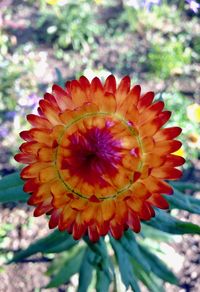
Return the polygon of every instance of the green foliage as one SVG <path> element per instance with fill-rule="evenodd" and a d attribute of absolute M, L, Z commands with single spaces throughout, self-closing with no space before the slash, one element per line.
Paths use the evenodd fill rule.
<path fill-rule="evenodd" d="M 86 1 L 81 1 L 81 4 L 69 1 L 66 5 L 47 8 L 43 11 L 37 24 L 38 28 L 47 27 L 42 36 L 45 40 L 53 45 L 56 51 L 57 57 L 63 57 L 63 50 L 68 48 L 71 46 L 76 52 L 82 49 L 86 49 L 90 46 L 95 46 L 95 37 L 99 34 L 101 30 L 101 26 L 96 21 L 97 16 L 95 16 L 94 11 L 95 8 L 92 2 Z"/>
<path fill-rule="evenodd" d="M 182 72 L 183 66 L 189 64 L 190 62 L 191 56 L 191 52 L 189 49 L 185 49 L 184 45 L 179 41 L 177 40 L 169 40 L 164 43 L 159 43 L 157 42 L 152 44 L 150 48 L 150 51 L 148 55 L 149 70 L 155 75 L 161 78 L 161 79 L 165 79 L 172 75 L 172 74 Z"/>

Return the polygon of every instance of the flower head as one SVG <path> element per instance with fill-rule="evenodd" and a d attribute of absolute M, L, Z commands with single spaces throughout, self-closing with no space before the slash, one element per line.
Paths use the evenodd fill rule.
<path fill-rule="evenodd" d="M 46 213 L 50 215 L 49 228 L 57 227 L 61 230 L 67 230 L 76 240 L 87 234 L 92 241 L 97 241 L 100 237 L 110 232 L 113 237 L 118 238 L 122 236 L 125 229 L 130 228 L 136 232 L 140 232 L 140 220 L 148 220 L 155 215 L 153 207 L 168 209 L 168 204 L 161 194 L 172 194 L 172 188 L 164 180 L 177 179 L 182 175 L 181 171 L 176 168 L 184 163 L 184 158 L 171 154 L 181 147 L 181 143 L 173 139 L 181 133 L 181 129 L 177 127 L 162 128 L 164 124 L 169 120 L 171 113 L 163 110 L 164 104 L 161 100 L 153 103 L 154 93 L 149 91 L 141 96 L 141 89 L 139 85 L 130 88 L 130 78 L 126 75 L 116 87 L 115 77 L 110 75 L 104 84 L 96 77 L 90 82 L 83 76 L 78 80 L 67 81 L 65 90 L 54 84 L 51 94 L 47 92 L 39 103 L 38 115 L 31 114 L 26 117 L 33 127 L 28 131 L 23 131 L 20 135 L 26 142 L 20 146 L 21 152 L 14 157 L 18 161 L 29 165 L 21 171 L 21 177 L 25 180 L 24 191 L 31 194 L 28 204 L 36 206 L 34 215 L 39 216 Z"/>
<path fill-rule="evenodd" d="M 189 4 L 189 8 L 195 13 L 198 13 L 198 11 L 200 8 L 200 4 L 198 3 L 196 2 L 198 1 L 192 0 L 187 0 L 185 1 Z"/>
<path fill-rule="evenodd" d="M 196 123 L 200 123 L 200 105 L 196 103 L 194 103 L 190 105 L 187 108 L 187 115 L 190 120 Z"/>

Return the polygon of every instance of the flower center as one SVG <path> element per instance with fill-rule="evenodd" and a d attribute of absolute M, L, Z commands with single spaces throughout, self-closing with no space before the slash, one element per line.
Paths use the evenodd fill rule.
<path fill-rule="evenodd" d="M 118 117 L 114 117 L 90 116 L 90 117 L 79 119 L 69 127 L 66 126 L 66 130 L 60 140 L 56 157 L 56 163 L 59 175 L 68 190 L 73 193 L 88 200 L 94 194 L 101 200 L 112 198 L 128 190 L 133 183 L 134 174 L 138 169 L 141 164 L 141 159 L 139 153 L 139 145 L 132 125 L 121 121 Z"/>
<path fill-rule="evenodd" d="M 86 133 L 82 133 L 78 131 L 70 136 L 69 139 L 71 143 L 68 148 L 71 154 L 69 157 L 63 159 L 62 164 L 62 169 L 68 169 L 71 176 L 77 175 L 85 182 L 92 184 L 99 184 L 99 186 L 104 187 L 108 186 L 109 184 L 106 179 L 107 175 L 110 179 L 118 173 L 117 166 L 120 162 L 122 157 L 120 153 L 122 150 L 119 140 L 114 140 L 112 136 L 107 127 L 100 129 L 95 127 L 90 129 Z"/>

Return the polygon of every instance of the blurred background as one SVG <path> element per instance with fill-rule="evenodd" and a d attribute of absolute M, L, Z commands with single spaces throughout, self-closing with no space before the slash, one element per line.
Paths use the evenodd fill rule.
<path fill-rule="evenodd" d="M 66 80 L 77 78 L 84 74 L 90 79 L 97 74 L 103 80 L 111 73 L 120 78 L 125 75 L 130 75 L 134 84 L 141 83 L 143 92 L 150 90 L 155 91 L 156 98 L 163 99 L 167 109 L 174 111 L 169 125 L 177 125 L 183 128 L 181 139 L 184 146 L 177 152 L 187 160 L 184 169 L 184 175 L 182 180 L 192 184 L 200 181 L 200 129 L 200 1 L 184 0 L 165 1 L 154 0 L 150 1 L 124 0 L 82 0 L 78 1 L 62 0 L 1 0 L 0 5 L 0 177 L 13 172 L 19 167 L 13 158 L 21 142 L 18 135 L 20 131 L 27 129 L 28 125 L 25 119 L 26 114 L 36 111 L 39 100 L 45 91 L 51 91 L 52 84 L 56 82 L 63 85 Z M 13 204 L 3 204 L 0 208 L 0 291 L 40 291 L 48 282 L 45 273 L 49 260 L 41 258 L 6 267 L 2 264 L 12 257 L 13 253 L 28 246 L 32 241 L 49 233 L 45 218 L 32 218 L 32 209 L 25 205 Z M 178 237 L 165 249 L 168 256 L 166 260 L 167 264 L 172 267 L 180 279 L 182 285 L 177 288 L 167 286 L 168 291 L 199 291 L 200 283 L 199 263 L 200 245 L 198 235 Z M 179 218 L 199 224 L 197 215 L 175 210 L 175 215 Z M 200 198 L 200 193 L 186 190 L 188 194 Z M 72 281 L 70 291 L 74 291 L 76 283 Z M 67 291 L 61 288 L 48 291 Z"/>

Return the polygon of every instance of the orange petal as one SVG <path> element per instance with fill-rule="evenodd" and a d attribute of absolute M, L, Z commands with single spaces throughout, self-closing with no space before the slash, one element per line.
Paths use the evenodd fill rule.
<path fill-rule="evenodd" d="M 39 160 L 45 162 L 49 162 L 54 160 L 54 156 L 53 156 L 54 154 L 53 149 L 45 147 L 41 148 L 38 151 L 38 156 Z"/>
<path fill-rule="evenodd" d="M 68 191 L 65 186 L 60 180 L 57 180 L 52 183 L 51 184 L 51 192 L 53 197 L 52 206 L 53 204 L 54 208 L 58 208 L 66 206 L 67 204 L 71 199 L 67 196 L 68 192 Z"/>
<path fill-rule="evenodd" d="M 140 112 L 141 112 L 150 105 L 152 104 L 154 97 L 154 92 L 146 92 L 148 93 L 144 94 L 145 95 L 141 97 L 138 102 L 138 108 Z"/>
<path fill-rule="evenodd" d="M 166 161 L 164 165 L 167 166 L 173 166 L 171 167 L 179 166 L 183 165 L 185 163 L 185 159 L 183 157 L 171 154 L 168 154 L 166 157 Z"/>
<path fill-rule="evenodd" d="M 50 166 L 48 167 L 43 169 L 39 171 L 39 179 L 41 183 L 49 182 L 55 178 L 58 177 L 58 173 L 55 167 L 54 166 Z"/>
<path fill-rule="evenodd" d="M 150 176 L 146 178 L 143 182 L 150 193 L 156 192 L 166 194 L 172 194 L 173 192 L 173 190 L 171 186 L 165 182 L 159 179 L 160 178 L 153 177 L 151 174 Z"/>
<path fill-rule="evenodd" d="M 87 99 L 86 95 L 84 91 L 81 87 L 78 81 L 74 80 L 71 81 L 71 87 L 70 85 L 72 100 L 76 108 L 77 107 L 82 106 L 87 100 Z"/>
<path fill-rule="evenodd" d="M 164 102 L 160 101 L 159 101 L 157 102 L 153 104 L 152 104 L 146 108 L 145 107 L 143 111 L 141 111 L 138 121 L 139 126 L 140 125 L 146 123 L 151 120 L 155 118 L 156 118 L 157 115 L 163 110 L 164 106 Z"/>
<path fill-rule="evenodd" d="M 74 109 L 74 105 L 72 100 L 69 94 L 63 89 L 59 86 L 57 85 L 53 85 L 52 90 L 52 92 L 56 99 L 58 104 L 59 104 L 59 106 L 62 111 L 68 109 Z"/>
<path fill-rule="evenodd" d="M 36 161 L 36 156 L 34 155 L 29 154 L 25 153 L 18 153 L 20 154 L 16 154 L 14 157 L 16 161 L 26 164 L 33 163 Z"/>
<path fill-rule="evenodd" d="M 59 111 L 54 107 L 53 106 L 51 103 L 45 100 L 40 100 L 39 105 L 48 121 L 53 125 L 57 125 L 61 123 L 61 122 L 58 115 L 59 115 Z"/>
<path fill-rule="evenodd" d="M 123 77 L 118 86 L 115 94 L 117 103 L 118 105 L 122 104 L 125 100 L 127 95 L 130 90 L 130 77 L 128 76 L 124 76 L 126 77 Z"/>
<path fill-rule="evenodd" d="M 29 114 L 28 116 L 27 114 L 27 119 L 30 124 L 34 127 L 45 128 L 51 128 L 51 125 L 49 121 L 44 117 L 38 116 L 33 114 Z"/>
<path fill-rule="evenodd" d="M 168 127 L 170 128 L 165 128 L 158 131 L 154 137 L 154 139 L 155 141 L 170 140 L 175 138 L 180 135 L 180 134 L 182 130 L 181 128 L 177 127 Z"/>
<path fill-rule="evenodd" d="M 81 87 L 84 91 L 87 97 L 89 98 L 90 94 L 90 83 L 88 79 L 84 76 L 82 76 L 79 78 L 79 82 Z"/>
<path fill-rule="evenodd" d="M 39 176 L 39 172 L 43 169 L 47 168 L 50 164 L 49 163 L 41 162 L 36 162 L 34 163 L 29 165 L 24 168 L 23 169 L 21 172 L 21 178 L 24 179 L 30 178 L 34 178 Z"/>
<path fill-rule="evenodd" d="M 104 220 L 107 221 L 111 220 L 111 217 L 112 219 L 115 213 L 116 205 L 115 206 L 115 201 L 111 199 L 111 201 L 109 198 L 108 200 L 104 200 L 101 204 L 102 213 L 103 217 Z"/>
<path fill-rule="evenodd" d="M 79 240 L 86 232 L 87 228 L 87 225 L 83 222 L 81 217 L 80 214 L 78 214 L 75 221 L 73 225 L 73 229 L 72 234 L 75 240 Z"/>
<path fill-rule="evenodd" d="M 141 87 L 139 85 L 135 85 L 127 95 L 123 102 L 121 104 L 117 104 L 118 108 L 120 112 L 125 112 L 125 113 L 133 107 L 135 112 L 138 112 L 139 114 L 137 107 L 137 102 L 138 102 L 141 90 Z"/>
<path fill-rule="evenodd" d="M 156 154 L 161 156 L 164 155 L 169 154 L 176 151 L 177 150 L 181 147 L 182 143 L 180 141 L 174 140 L 165 140 L 167 141 L 162 141 L 156 142 L 154 149 L 154 153 L 156 153 Z"/>
<path fill-rule="evenodd" d="M 179 170 L 175 168 L 164 166 L 161 167 L 152 169 L 151 174 L 153 176 L 158 177 L 156 178 L 169 179 L 178 179 L 182 176 L 182 172 Z"/>

